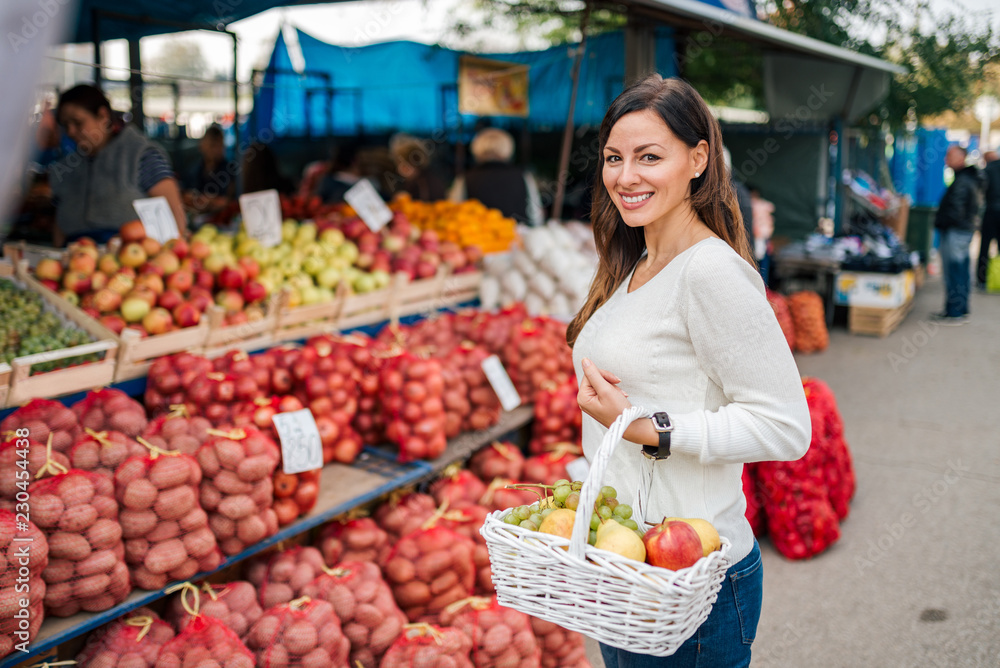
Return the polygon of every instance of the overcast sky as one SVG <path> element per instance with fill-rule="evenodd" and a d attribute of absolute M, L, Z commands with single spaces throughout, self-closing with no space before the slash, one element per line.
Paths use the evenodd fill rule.
<path fill-rule="evenodd" d="M 247 80 L 253 67 L 266 63 L 281 24 L 286 22 L 324 41 L 349 46 L 401 39 L 409 39 L 430 43 L 447 43 L 454 38 L 447 33 L 454 16 L 463 14 L 463 7 L 469 7 L 469 0 L 365 0 L 360 2 L 345 2 L 270 10 L 230 25 L 240 38 L 239 77 L 242 82 Z M 146 38 L 142 40 L 143 58 L 152 58 L 166 41 L 180 39 L 194 40 L 200 45 L 211 67 L 229 73 L 232 67 L 232 44 L 230 38 L 201 31 Z M 930 0 L 932 6 L 939 11 L 957 12 L 992 23 L 1000 32 L 1000 4 L 995 0 Z M 123 41 L 105 46 L 105 58 L 108 65 L 127 66 L 127 52 Z M 513 36 L 499 34 L 491 38 L 490 50 L 500 51 L 517 49 L 521 46 Z"/>

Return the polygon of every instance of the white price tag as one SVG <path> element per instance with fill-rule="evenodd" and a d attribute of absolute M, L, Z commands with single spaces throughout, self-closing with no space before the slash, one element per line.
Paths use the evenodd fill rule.
<path fill-rule="evenodd" d="M 263 247 L 268 248 L 280 244 L 282 240 L 282 221 L 280 199 L 276 189 L 245 194 L 240 196 L 239 200 L 243 224 L 249 237 L 258 240 Z"/>
<path fill-rule="evenodd" d="M 521 405 L 521 399 L 509 376 L 497 355 L 492 355 L 482 361 L 481 366 L 487 378 L 497 395 L 505 411 L 510 411 Z"/>
<path fill-rule="evenodd" d="M 165 197 L 159 196 L 150 198 L 133 200 L 133 207 L 143 225 L 146 235 L 162 244 L 180 236 L 175 217 Z"/>
<path fill-rule="evenodd" d="M 309 409 L 274 414 L 272 419 L 278 435 L 282 452 L 283 464 L 283 472 L 289 475 L 323 468 L 323 456 L 321 439 L 313 415 Z"/>
<path fill-rule="evenodd" d="M 363 179 L 346 191 L 344 197 L 346 202 L 356 211 L 358 215 L 373 232 L 377 232 L 392 219 L 393 213 L 382 199 L 371 182 L 366 179 Z"/>
<path fill-rule="evenodd" d="M 586 480 L 589 470 L 589 462 L 583 457 L 579 457 L 566 464 L 566 470 L 567 474 L 572 481 L 582 481 Z"/>

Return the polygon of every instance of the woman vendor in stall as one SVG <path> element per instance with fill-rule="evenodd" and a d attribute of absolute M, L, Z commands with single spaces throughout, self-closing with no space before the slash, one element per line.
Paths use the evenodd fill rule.
<path fill-rule="evenodd" d="M 134 126 L 120 123 L 112 112 L 109 101 L 98 88 L 88 85 L 78 85 L 60 95 L 55 115 L 60 125 L 77 146 L 76 150 L 64 156 L 49 168 L 49 178 L 56 207 L 56 228 L 53 241 L 58 247 L 85 235 L 101 243 L 116 233 L 122 224 L 138 217 L 132 205 L 133 200 L 159 196 L 165 197 L 174 215 L 180 233 L 186 233 L 186 220 L 179 187 L 167 156 L 160 147 L 140 133 Z"/>

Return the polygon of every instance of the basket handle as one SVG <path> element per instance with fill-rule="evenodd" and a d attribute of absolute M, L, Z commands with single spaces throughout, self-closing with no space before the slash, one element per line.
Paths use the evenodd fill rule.
<path fill-rule="evenodd" d="M 608 429 L 597 452 L 594 457 L 580 493 L 580 498 L 569 546 L 569 554 L 576 558 L 583 559 L 589 533 L 593 506 L 603 484 L 604 475 L 614 450 L 621 440 L 626 429 L 635 420 L 641 417 L 649 417 L 652 413 L 639 406 L 630 406 L 623 411 Z"/>

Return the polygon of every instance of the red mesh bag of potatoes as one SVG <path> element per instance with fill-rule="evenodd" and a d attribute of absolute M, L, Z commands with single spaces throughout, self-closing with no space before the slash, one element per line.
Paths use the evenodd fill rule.
<path fill-rule="evenodd" d="M 454 464 L 444 470 L 441 477 L 433 482 L 430 487 L 430 492 L 438 506 L 446 501 L 453 506 L 463 503 L 477 503 L 486 490 L 486 485 L 478 476 L 468 469 L 462 468 L 460 464 Z"/>
<path fill-rule="evenodd" d="M 341 623 L 334 611 L 333 606 L 327 601 L 302 597 L 288 603 L 268 608 L 251 628 L 247 638 L 247 645 L 255 654 L 257 668 L 349 668 L 348 660 L 351 644 L 341 629 Z"/>
<path fill-rule="evenodd" d="M 471 416 L 472 408 L 469 398 L 469 388 L 464 378 L 463 369 L 458 359 L 450 356 L 442 356 L 437 358 L 441 367 L 441 376 L 444 388 L 441 399 L 444 407 L 445 437 L 454 438 L 460 434 Z"/>
<path fill-rule="evenodd" d="M 235 393 L 243 401 L 252 401 L 253 399 L 270 395 L 270 375 L 267 363 L 257 364 L 247 352 L 240 350 L 232 350 L 212 360 L 213 371 L 218 371 L 237 378 Z"/>
<path fill-rule="evenodd" d="M 470 656 L 472 642 L 468 635 L 456 628 L 445 628 L 425 623 L 407 624 L 402 634 L 392 645 L 383 657 L 378 668 L 416 668 L 420 667 L 451 668 L 474 668 Z"/>
<path fill-rule="evenodd" d="M 349 337 L 337 337 L 323 335 L 308 339 L 302 350 L 302 360 L 293 370 L 293 375 L 296 379 L 296 395 L 312 411 L 319 430 L 324 451 L 324 464 L 334 461 L 345 464 L 351 464 L 361 452 L 363 441 L 352 425 L 358 410 L 360 390 L 358 386 L 363 373 L 355 360 L 355 355 L 365 356 L 366 352 L 362 341 Z M 298 376 L 301 365 L 307 367 L 306 376 L 299 381 Z"/>
<path fill-rule="evenodd" d="M 794 324 L 795 336 L 795 350 L 804 353 L 810 353 L 823 351 L 828 347 L 829 335 L 824 314 L 824 306 L 822 298 L 818 293 L 811 291 L 799 291 L 788 297 L 788 303 Z"/>
<path fill-rule="evenodd" d="M 272 478 L 280 457 L 279 449 L 272 439 L 250 426 L 228 430 L 209 430 L 209 440 L 197 451 L 196 459 L 202 470 L 199 496 L 201 507 L 209 515 L 209 525 L 224 555 L 232 556 L 276 533 L 278 529 L 278 518 L 273 508 L 273 485 Z"/>
<path fill-rule="evenodd" d="M 464 632 L 472 641 L 471 659 L 477 668 L 497 668 L 508 666 L 520 668 L 540 668 L 540 650 L 528 615 L 510 608 L 501 607 L 495 597 L 472 597 L 451 604 L 443 610 L 440 617 L 442 625 L 456 628 Z"/>
<path fill-rule="evenodd" d="M 86 396 L 71 407 L 77 416 L 82 427 L 96 432 L 105 431 L 118 431 L 134 439 L 142 434 L 148 423 L 144 406 L 120 390 L 109 388 L 88 392 Z"/>
<path fill-rule="evenodd" d="M 795 351 L 796 341 L 795 325 L 788 302 L 784 296 L 777 292 L 768 289 L 766 292 L 767 299 L 770 304 L 785 338 L 790 348 Z"/>
<path fill-rule="evenodd" d="M 363 443 L 374 445 L 382 443 L 386 440 L 385 429 L 386 423 L 380 400 L 381 389 L 380 376 L 384 358 L 372 355 L 375 344 L 371 342 L 368 349 L 367 361 L 361 367 L 361 375 L 358 385 L 358 408 L 352 423 L 353 428 L 357 431 Z"/>
<path fill-rule="evenodd" d="M 195 455 L 198 450 L 208 438 L 208 430 L 212 426 L 206 417 L 198 416 L 188 417 L 185 406 L 181 404 L 169 414 L 159 416 L 150 421 L 142 436 L 146 441 L 163 450 L 176 451 L 189 455 Z"/>
<path fill-rule="evenodd" d="M 473 560 L 476 572 L 476 579 L 474 593 L 479 594 L 492 594 L 495 590 L 492 579 L 491 565 L 485 539 L 480 532 L 486 517 L 491 512 L 489 508 L 476 504 L 462 503 L 456 507 L 445 508 L 439 521 L 441 526 L 452 530 L 471 539 L 475 546 L 473 554 Z"/>
<path fill-rule="evenodd" d="M 411 492 L 413 493 L 392 494 L 388 500 L 377 507 L 373 516 L 375 522 L 390 536 L 390 540 L 393 544 L 402 536 L 418 530 L 434 513 L 438 505 L 432 496 L 423 493 Z"/>
<path fill-rule="evenodd" d="M 70 469 L 66 472 L 34 482 L 29 489 L 31 518 L 46 535 L 49 549 L 49 563 L 41 575 L 46 583 L 45 605 L 48 616 L 69 617 L 80 611 L 97 612 L 109 609 L 126 599 L 131 590 L 128 571 L 124 559 L 124 548 L 113 484 L 110 478 L 98 473 Z"/>
<path fill-rule="evenodd" d="M 144 404 L 150 415 L 156 417 L 174 410 L 174 406 L 189 403 L 186 391 L 196 378 L 212 371 L 212 362 L 206 358 L 186 352 L 158 358 L 154 360 L 148 372 L 146 389 L 144 396 Z M 189 414 L 194 415 L 198 413 L 197 406 L 190 405 Z"/>
<path fill-rule="evenodd" d="M 466 337 L 483 346 L 492 353 L 502 355 L 514 332 L 528 316 L 527 307 L 521 302 L 508 305 L 496 313 L 480 311 L 471 323 Z"/>
<path fill-rule="evenodd" d="M 441 526 L 432 526 L 406 535 L 396 543 L 383 568 L 386 580 L 390 585 L 397 603 L 411 622 L 423 621 L 434 622 L 442 610 L 451 603 L 471 596 L 474 590 L 476 575 L 473 556 L 476 547 L 471 539 Z"/>
<path fill-rule="evenodd" d="M 514 480 L 521 480 L 525 458 L 519 448 L 513 444 L 508 442 L 495 441 L 489 445 L 480 449 L 470 459 L 468 468 L 486 483 L 499 477 Z"/>
<path fill-rule="evenodd" d="M 532 485 L 524 483 L 525 487 L 517 486 L 522 484 L 503 478 L 494 478 L 487 488 L 479 503 L 493 511 L 511 508 L 522 505 L 530 505 L 540 500 L 539 496 Z"/>
<path fill-rule="evenodd" d="M 323 527 L 320 533 L 318 545 L 326 564 L 333 566 L 346 561 L 353 561 L 383 563 L 391 548 L 389 535 L 371 517 L 357 517 L 333 521 Z"/>
<path fill-rule="evenodd" d="M 443 400 L 444 384 L 441 371 L 441 362 L 433 359 L 422 359 L 411 353 L 404 351 L 385 359 L 380 376 L 380 402 L 387 421 L 385 431 L 386 438 L 398 447 L 398 461 L 407 462 L 423 459 L 433 459 L 443 454 L 447 446 L 445 415 Z"/>
<path fill-rule="evenodd" d="M 153 668 L 254 668 L 255 663 L 253 654 L 235 633 L 218 620 L 210 617 L 199 615 L 170 641 L 163 646 Z"/>
<path fill-rule="evenodd" d="M 328 569 L 319 550 L 311 546 L 297 546 L 283 551 L 259 557 L 251 561 L 246 570 L 246 578 L 257 588 L 260 604 L 265 609 L 287 603 L 302 596 L 304 589 Z"/>
<path fill-rule="evenodd" d="M 18 438 L 28 438 L 37 443 L 47 444 L 50 432 L 52 436 L 51 448 L 55 452 L 66 453 L 80 436 L 82 429 L 76 414 L 69 408 L 58 402 L 44 399 L 34 399 L 7 416 L 0 424 L 0 432 L 4 439 L 9 439 L 16 433 Z"/>
<path fill-rule="evenodd" d="M 470 405 L 469 413 L 462 426 L 463 431 L 475 431 L 489 428 L 499 421 L 502 410 L 499 399 L 489 382 L 482 368 L 482 362 L 492 354 L 483 346 L 470 341 L 464 341 L 447 354 L 448 359 L 454 359 L 459 363 L 467 389 L 468 401 Z M 450 388 L 446 385 L 445 401 L 447 406 L 447 393 Z"/>
<path fill-rule="evenodd" d="M 350 665 L 375 666 L 392 643 L 398 637 L 407 621 L 405 616 L 396 604 L 392 592 L 383 579 L 379 567 L 371 562 L 355 562 L 347 561 L 340 564 L 315 580 L 305 591 L 308 597 L 330 602 L 351 645 Z"/>
<path fill-rule="evenodd" d="M 83 649 L 76 657 L 79 668 L 153 668 L 163 646 L 176 636 L 173 627 L 165 621 L 161 620 L 155 612 L 147 608 L 139 608 L 97 629 L 90 634 Z"/>
<path fill-rule="evenodd" d="M 41 575 L 48 564 L 48 546 L 45 533 L 32 522 L 19 522 L 14 511 L 0 510 L 0 659 L 20 647 L 27 648 L 37 634 L 44 619 L 43 599 L 47 588 Z M 23 573 L 21 568 L 27 568 L 27 579 Z M 12 472 L 8 477 L 15 478 Z"/>
<path fill-rule="evenodd" d="M 39 443 L 26 436 L 23 427 L 21 431 L 11 432 L 11 439 L 0 444 L 0 472 L 14 472 L 20 470 L 26 461 L 28 480 L 34 481 L 40 472 L 56 473 L 70 469 L 69 457 L 62 452 L 55 451 L 44 443 Z M 0 509 L 13 510 L 18 492 L 24 492 L 23 480 L 11 473 L 0 475 Z M 23 436 L 16 436 L 19 432 Z"/>
<path fill-rule="evenodd" d="M 69 460 L 72 468 L 99 473 L 113 479 L 114 473 L 118 466 L 131 456 L 144 456 L 149 451 L 136 440 L 119 431 L 95 431 L 85 427 L 85 433 L 69 451 Z"/>
<path fill-rule="evenodd" d="M 843 421 L 838 410 L 835 397 L 830 387 L 819 379 L 808 377 L 803 379 L 803 385 L 810 413 L 812 428 L 812 435 L 810 449 L 822 450 L 826 456 L 825 464 L 822 468 L 822 476 L 825 482 L 831 503 L 840 519 L 846 518 L 849 513 L 849 504 L 856 490 L 856 483 L 852 457 L 848 446 L 843 437 Z"/>
<path fill-rule="evenodd" d="M 251 626 L 259 619 L 263 612 L 257 597 L 257 589 L 248 581 L 235 581 L 222 584 L 203 583 L 200 588 L 190 583 L 183 583 L 169 601 L 165 617 L 177 630 L 182 630 L 200 615 L 218 620 L 244 640 Z"/>
<path fill-rule="evenodd" d="M 585 637 L 578 633 L 567 630 L 553 623 L 534 617 L 530 617 L 531 626 L 541 652 L 541 668 L 565 668 L 571 666 L 575 668 L 591 668 L 586 652 Z"/>
<path fill-rule="evenodd" d="M 560 338 L 553 330 L 546 325 L 546 320 L 541 318 L 523 319 L 514 329 L 504 348 L 501 358 L 505 367 L 521 397 L 523 403 L 531 402 L 537 389 L 541 387 L 547 382 L 564 383 L 573 375 L 572 354 L 564 338 Z"/>
<path fill-rule="evenodd" d="M 745 515 L 755 536 L 761 536 L 766 526 L 766 520 L 764 516 L 761 501 L 762 494 L 758 492 L 758 482 L 754 466 L 750 464 L 744 464 L 742 479 L 743 490 L 746 501 Z"/>
<path fill-rule="evenodd" d="M 526 459 L 523 468 L 523 478 L 544 484 L 551 485 L 562 479 L 572 479 L 565 467 L 582 455 L 582 448 L 574 443 L 562 442 L 549 445 L 549 450 L 541 454 L 534 455 Z"/>
<path fill-rule="evenodd" d="M 582 413 L 577 401 L 578 386 L 574 375 L 562 383 L 547 382 L 534 393 L 534 419 L 532 423 L 532 434 L 529 444 L 529 452 L 534 455 L 540 454 L 549 450 L 557 444 L 566 442 L 579 445 L 581 441 Z"/>
<path fill-rule="evenodd" d="M 125 543 L 125 559 L 130 568 L 133 584 L 138 588 L 152 590 L 162 589 L 169 581 L 187 580 L 199 572 L 213 570 L 222 563 L 222 555 L 210 526 L 207 513 L 201 508 L 198 489 L 202 478 L 201 468 L 192 456 L 153 449 L 149 455 L 127 459 L 115 472 L 115 495 L 121 509 L 119 518 Z"/>

